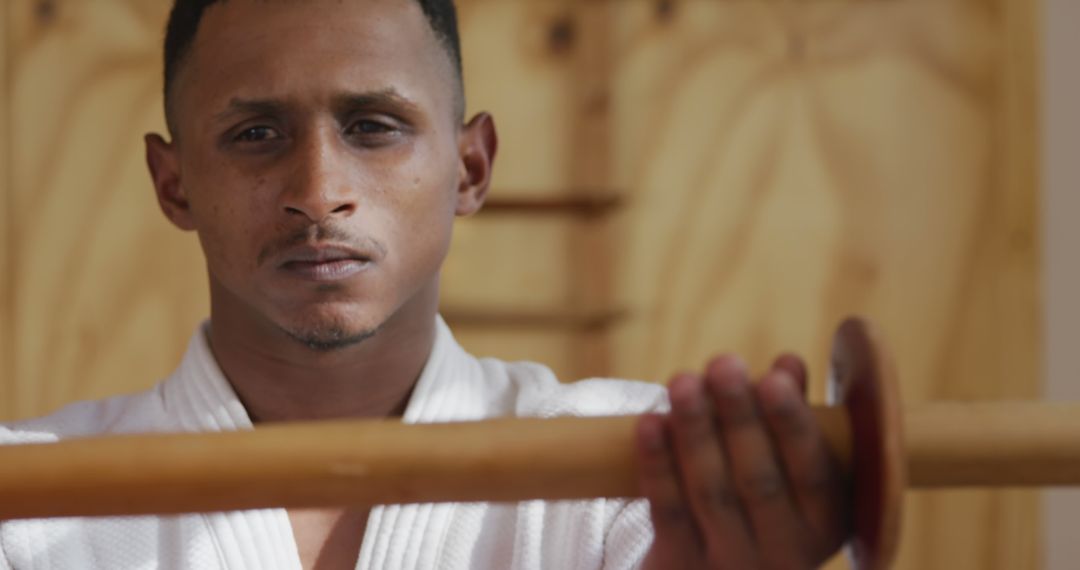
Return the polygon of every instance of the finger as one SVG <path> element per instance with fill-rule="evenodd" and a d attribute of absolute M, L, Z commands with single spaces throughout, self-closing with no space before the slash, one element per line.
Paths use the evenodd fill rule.
<path fill-rule="evenodd" d="M 727 467 L 712 408 L 701 378 L 695 375 L 682 375 L 674 379 L 669 387 L 672 409 L 669 420 L 684 497 L 702 534 L 707 558 L 715 562 L 722 557 L 736 568 L 752 568 L 756 560 L 753 538 L 740 503 L 727 474 Z"/>
<path fill-rule="evenodd" d="M 702 552 L 702 543 L 691 512 L 683 499 L 664 417 L 653 415 L 644 415 L 637 424 L 636 443 L 636 456 L 638 464 L 638 483 L 640 492 L 649 502 L 655 537 L 653 548 L 649 556 L 661 556 L 665 566 L 682 567 L 692 567 L 691 562 L 701 562 L 692 555 Z"/>
<path fill-rule="evenodd" d="M 807 398 L 808 390 L 808 375 L 806 366 L 804 360 L 800 357 L 791 353 L 785 353 L 776 358 L 772 366 L 772 370 L 782 370 L 788 373 L 795 382 L 804 400 Z"/>
<path fill-rule="evenodd" d="M 762 558 L 772 566 L 791 567 L 795 563 L 803 560 L 804 554 L 798 546 L 804 539 L 802 517 L 795 508 L 787 489 L 787 483 L 767 428 L 760 416 L 755 398 L 750 386 L 745 364 L 735 359 L 717 359 L 707 368 L 706 381 L 713 399 L 726 451 L 734 487 L 746 512 Z"/>
<path fill-rule="evenodd" d="M 785 370 L 773 370 L 763 378 L 755 389 L 767 424 L 774 439 L 796 504 L 801 512 L 809 530 L 831 549 L 842 541 L 846 532 L 847 502 L 845 482 L 839 473 L 837 464 L 830 454 L 826 442 L 809 406 L 801 398 L 794 380 Z"/>

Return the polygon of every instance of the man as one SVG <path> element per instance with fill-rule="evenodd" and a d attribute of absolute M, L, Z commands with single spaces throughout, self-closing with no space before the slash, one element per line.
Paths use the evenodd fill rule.
<path fill-rule="evenodd" d="M 640 490 L 649 501 L 604 500 L 556 503 L 381 506 L 317 510 L 279 509 L 171 517 L 13 521 L 0 525 L 0 568 L 646 568 L 813 568 L 838 549 L 846 533 L 845 492 L 801 394 L 807 380 L 800 360 L 784 356 L 754 385 L 738 358 L 717 358 L 700 374 L 677 374 L 667 390 L 648 384 L 606 379 L 561 385 L 543 366 L 476 359 L 462 351 L 437 315 L 439 270 L 447 252 L 454 218 L 479 211 L 488 188 L 497 145 L 493 118 L 482 113 L 465 122 L 459 45 L 452 0 L 178 0 L 170 17 L 166 41 L 166 115 L 172 140 L 147 135 L 146 157 L 160 207 L 174 226 L 197 233 L 207 260 L 212 317 L 194 336 L 179 369 L 151 392 L 71 406 L 51 416 L 0 428 L 0 443 L 16 443 L 125 432 L 250 429 L 260 423 L 331 418 L 401 417 L 409 423 L 497 417 L 645 413 L 637 432 Z"/>

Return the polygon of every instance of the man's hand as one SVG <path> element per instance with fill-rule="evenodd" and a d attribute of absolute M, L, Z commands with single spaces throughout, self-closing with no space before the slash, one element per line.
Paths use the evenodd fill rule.
<path fill-rule="evenodd" d="M 656 536 L 644 567 L 657 570 L 700 568 L 742 570 L 768 569 L 801 570 L 820 567 L 843 543 L 849 532 L 847 484 L 837 469 L 805 399 L 806 373 L 801 359 L 783 355 L 756 385 L 750 382 L 745 364 L 733 357 L 719 357 L 709 363 L 704 374 L 679 374 L 668 385 L 673 412 L 667 416 L 649 415 L 638 424 L 637 449 L 640 491 L 650 502 Z"/>

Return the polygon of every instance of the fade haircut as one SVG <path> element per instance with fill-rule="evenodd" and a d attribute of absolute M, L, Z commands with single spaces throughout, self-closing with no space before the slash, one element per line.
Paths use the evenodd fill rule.
<path fill-rule="evenodd" d="M 174 138 L 177 132 L 171 107 L 171 90 L 179 69 L 189 53 L 205 9 L 214 4 L 223 3 L 229 0 L 175 0 L 167 23 L 164 50 L 164 95 L 166 122 Z M 463 71 L 459 33 L 454 0 L 412 0 L 419 4 L 432 30 L 449 57 L 456 74 L 456 92 L 458 115 L 464 114 L 463 80 Z"/>

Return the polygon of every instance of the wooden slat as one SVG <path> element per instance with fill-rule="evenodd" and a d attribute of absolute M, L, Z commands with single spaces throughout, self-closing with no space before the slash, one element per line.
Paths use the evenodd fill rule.
<path fill-rule="evenodd" d="M 628 316 L 628 311 L 620 309 L 580 310 L 562 308 L 537 310 L 489 307 L 463 307 L 450 305 L 442 308 L 441 313 L 451 326 L 502 328 L 549 329 L 563 330 L 568 333 L 603 332 Z"/>
<path fill-rule="evenodd" d="M 515 193 L 503 198 L 498 191 L 485 202 L 481 215 L 503 214 L 524 215 L 552 215 L 571 216 L 590 219 L 612 214 L 623 206 L 624 200 L 618 192 L 581 191 L 569 192 L 563 190 L 559 195 L 543 194 L 538 192 Z"/>
<path fill-rule="evenodd" d="M 534 310 L 567 305 L 572 294 L 570 285 L 565 278 L 572 241 L 573 227 L 582 223 L 572 217 L 556 216 L 507 216 L 491 215 L 458 220 L 449 256 L 442 273 L 442 300 L 444 304 L 474 307 L 482 306 L 509 307 Z"/>

